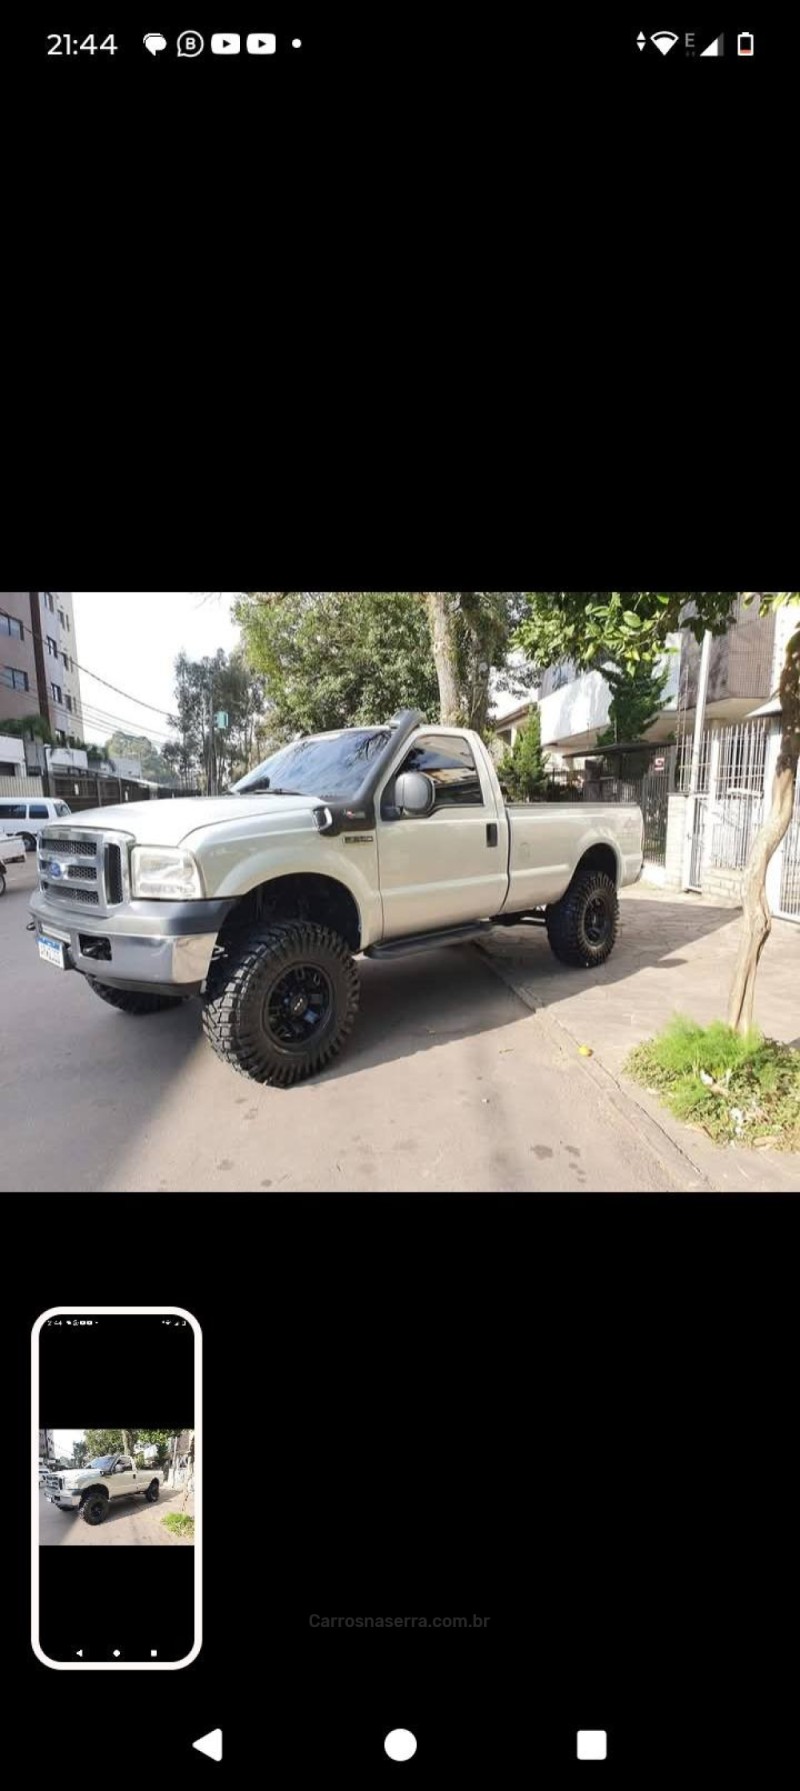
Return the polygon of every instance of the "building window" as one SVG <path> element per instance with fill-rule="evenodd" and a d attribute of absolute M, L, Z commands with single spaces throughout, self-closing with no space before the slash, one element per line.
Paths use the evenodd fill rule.
<path fill-rule="evenodd" d="M 67 693 L 65 698 L 67 710 L 71 713 L 73 712 L 73 699 L 69 693 Z"/>
<path fill-rule="evenodd" d="M 62 702 L 62 691 L 60 685 L 54 682 L 51 682 L 51 694 L 54 701 L 60 705 Z"/>
<path fill-rule="evenodd" d="M 22 641 L 24 638 L 23 624 L 16 618 L 1 612 L 0 617 L 0 633 Z"/>
<path fill-rule="evenodd" d="M 58 649 L 57 642 L 51 637 L 47 635 L 47 646 L 49 654 L 54 657 L 58 658 Z"/>
<path fill-rule="evenodd" d="M 55 606 L 53 596 L 49 591 L 44 593 L 45 604 L 51 613 L 55 613 Z"/>
<path fill-rule="evenodd" d="M 56 738 L 58 745 L 62 746 L 66 745 L 67 736 L 65 731 L 57 728 L 56 733 Z"/>
<path fill-rule="evenodd" d="M 62 628 L 66 628 L 66 619 L 65 612 L 59 608 L 58 614 L 60 625 L 61 623 Z"/>
<path fill-rule="evenodd" d="M 69 670 L 69 657 L 68 653 L 62 650 L 61 656 L 65 670 Z"/>
<path fill-rule="evenodd" d="M 28 673 L 7 666 L 3 668 L 1 681 L 8 688 L 27 692 L 29 688 Z"/>
<path fill-rule="evenodd" d="M 67 631 L 71 633 L 71 624 L 69 615 L 67 612 L 66 617 L 66 623 Z"/>

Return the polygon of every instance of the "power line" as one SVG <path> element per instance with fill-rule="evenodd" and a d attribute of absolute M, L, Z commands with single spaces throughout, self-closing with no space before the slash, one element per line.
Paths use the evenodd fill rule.
<path fill-rule="evenodd" d="M 72 665 L 78 670 L 128 700 L 139 706 L 143 706 L 163 716 L 169 720 L 170 712 L 161 710 L 159 706 L 153 705 L 144 699 L 140 699 L 131 695 L 81 664 L 70 654 Z M 23 623 L 23 627 L 27 626 L 34 637 L 44 646 L 48 637 L 31 624 Z M 0 614 L 16 621 L 21 619 L 0 608 Z"/>

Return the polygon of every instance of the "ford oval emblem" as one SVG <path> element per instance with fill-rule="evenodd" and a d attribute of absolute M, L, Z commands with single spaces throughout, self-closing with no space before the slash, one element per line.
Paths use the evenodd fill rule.
<path fill-rule="evenodd" d="M 49 865 L 49 873 L 52 878 L 58 880 L 63 874 L 63 867 L 58 861 L 52 860 Z"/>

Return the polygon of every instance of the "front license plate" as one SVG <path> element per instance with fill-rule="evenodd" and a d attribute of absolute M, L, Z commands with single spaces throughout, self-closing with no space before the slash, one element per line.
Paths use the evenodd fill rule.
<path fill-rule="evenodd" d="M 62 970 L 66 969 L 66 959 L 65 946 L 63 942 L 43 935 L 38 935 L 38 947 L 39 955 L 42 960 L 55 966 Z"/>

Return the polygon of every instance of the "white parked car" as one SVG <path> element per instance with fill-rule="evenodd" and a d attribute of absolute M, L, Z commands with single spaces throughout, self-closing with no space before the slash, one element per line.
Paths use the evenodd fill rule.
<path fill-rule="evenodd" d="M 54 821 L 72 815 L 69 805 L 62 800 L 38 797 L 34 798 L 0 798 L 0 836 L 7 834 L 18 834 L 22 836 L 27 850 L 32 851 L 43 828 Z"/>
<path fill-rule="evenodd" d="M 149 1503 L 158 1500 L 162 1479 L 161 1471 L 149 1466 L 138 1468 L 130 1458 L 115 1454 L 97 1458 L 80 1469 L 72 1469 L 46 1474 L 44 1484 L 47 1499 L 62 1510 L 69 1511 L 79 1510 L 84 1521 L 91 1526 L 99 1525 L 107 1517 L 112 1499 L 142 1494 Z"/>

